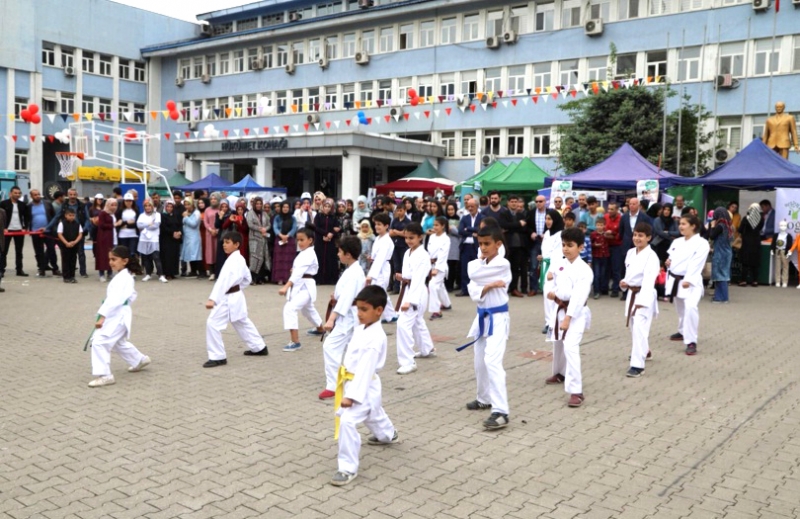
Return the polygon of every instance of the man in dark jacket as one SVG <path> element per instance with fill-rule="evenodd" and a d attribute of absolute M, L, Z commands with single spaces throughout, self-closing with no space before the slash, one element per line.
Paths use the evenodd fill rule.
<path fill-rule="evenodd" d="M 6 225 L 6 214 L 4 210 L 0 207 L 0 236 L 4 236 L 3 235 Z M 5 240 L 4 239 L 0 239 L 0 262 L 5 262 L 5 253 L 4 255 Z M 0 293 L 5 292 L 5 289 L 0 286 Z M 2 282 L 3 275 L 0 272 L 0 282 Z"/>
<path fill-rule="evenodd" d="M 512 278 L 508 291 L 513 297 L 524 297 L 528 290 L 528 260 L 530 244 L 529 236 L 530 232 L 527 226 L 527 213 L 524 208 L 524 203 L 521 198 L 515 195 L 511 195 L 508 200 L 508 208 L 512 219 L 505 234 L 508 250 L 508 258 L 511 266 Z"/>
<path fill-rule="evenodd" d="M 5 210 L 7 220 L 6 227 L 9 232 L 23 232 L 28 228 L 27 215 L 27 204 L 21 200 L 22 190 L 17 186 L 13 186 L 10 191 L 10 198 L 0 202 L 0 209 Z M 16 236 L 4 236 L 4 253 L 0 259 L 0 277 L 4 276 L 7 264 L 7 258 L 10 248 L 10 244 L 13 239 L 15 249 L 16 271 L 17 276 L 27 277 L 29 275 L 23 271 L 23 257 L 24 235 L 18 235 Z"/>
<path fill-rule="evenodd" d="M 33 189 L 29 192 L 30 202 L 27 206 L 27 213 L 26 217 L 28 231 L 41 233 L 31 235 L 37 265 L 37 277 L 45 277 L 48 269 L 52 270 L 55 276 L 60 275 L 57 260 L 55 242 L 52 234 L 48 235 L 46 231 L 49 223 L 55 218 L 55 212 L 51 201 L 44 199 L 38 189 Z"/>
<path fill-rule="evenodd" d="M 76 246 L 78 258 L 79 269 L 81 277 L 88 278 L 86 263 L 86 257 L 84 247 L 85 241 L 85 237 L 89 235 L 89 226 L 87 225 L 88 215 L 88 209 L 85 203 L 80 200 L 76 189 L 72 188 L 67 191 L 67 198 L 60 210 L 50 222 L 47 231 L 50 233 L 55 233 L 58 223 L 64 215 L 64 211 L 68 208 L 74 209 L 76 215 L 76 219 L 84 230 L 84 234 L 80 241 Z"/>
<path fill-rule="evenodd" d="M 455 296 L 460 297 L 469 295 L 467 288 L 469 283 L 468 266 L 469 262 L 477 258 L 478 246 L 477 234 L 483 215 L 478 212 L 478 203 L 474 198 L 466 202 L 467 213 L 461 219 L 459 225 L 458 232 L 461 237 L 460 252 L 461 278 L 461 292 Z"/>
<path fill-rule="evenodd" d="M 653 221 L 645 212 L 641 207 L 638 198 L 634 197 L 629 200 L 628 205 L 629 211 L 622 215 L 619 230 L 622 242 L 621 249 L 621 262 L 620 279 L 625 278 L 625 269 L 624 260 L 629 250 L 634 247 L 633 240 L 633 230 L 638 223 L 643 222 L 653 225 Z M 619 297 L 623 300 L 627 299 L 627 292 L 623 291 Z"/>

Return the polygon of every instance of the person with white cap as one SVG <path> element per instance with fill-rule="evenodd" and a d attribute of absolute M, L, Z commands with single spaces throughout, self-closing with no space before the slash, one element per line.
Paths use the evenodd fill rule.
<path fill-rule="evenodd" d="M 298 228 L 306 227 L 306 224 L 313 224 L 315 218 L 318 212 L 312 208 L 311 201 L 311 197 L 308 192 L 304 192 L 301 196 L 301 207 L 295 211 L 294 215 Z"/>
<path fill-rule="evenodd" d="M 128 248 L 131 254 L 136 254 L 138 247 L 138 229 L 136 224 L 139 214 L 139 210 L 133 194 L 129 192 L 124 195 L 123 200 L 120 206 L 117 210 L 115 226 L 117 227 L 117 233 L 118 243 Z"/>

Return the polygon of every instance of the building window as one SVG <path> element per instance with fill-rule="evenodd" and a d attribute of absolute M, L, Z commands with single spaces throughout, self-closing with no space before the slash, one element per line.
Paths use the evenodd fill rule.
<path fill-rule="evenodd" d="M 288 100 L 288 95 L 287 91 L 277 91 L 276 94 L 277 103 L 278 109 L 278 113 L 283 113 L 286 111 Z"/>
<path fill-rule="evenodd" d="M 484 154 L 495 155 L 495 156 L 500 155 L 501 151 L 500 146 L 500 130 L 485 130 L 484 133 L 484 147 L 483 152 Z"/>
<path fill-rule="evenodd" d="M 180 73 L 180 77 L 185 80 L 190 79 L 191 75 L 191 63 L 190 59 L 181 59 L 179 67 Z"/>
<path fill-rule="evenodd" d="M 284 15 L 285 14 L 282 12 L 277 13 L 262 16 L 262 27 L 266 27 L 280 24 L 284 23 Z"/>
<path fill-rule="evenodd" d="M 601 19 L 605 21 L 610 21 L 610 0 L 592 0 L 589 8 L 590 10 L 589 17 L 592 19 Z"/>
<path fill-rule="evenodd" d="M 264 64 L 264 68 L 269 69 L 274 67 L 274 49 L 273 45 L 265 45 L 262 49 L 262 56 Z"/>
<path fill-rule="evenodd" d="M 525 153 L 524 142 L 524 130 L 521 128 L 514 128 L 508 130 L 508 144 L 507 155 L 514 156 L 522 155 Z"/>
<path fill-rule="evenodd" d="M 229 97 L 222 97 L 217 100 L 217 105 L 219 109 L 219 118 L 224 119 L 229 117 L 227 111 L 229 107 Z"/>
<path fill-rule="evenodd" d="M 309 41 L 309 53 L 308 51 L 309 58 L 309 62 L 317 62 L 321 59 L 322 55 L 321 56 L 322 48 L 322 44 L 320 39 L 313 39 Z"/>
<path fill-rule="evenodd" d="M 214 35 L 220 35 L 229 33 L 233 32 L 233 23 L 229 21 L 228 23 L 216 24 L 212 26 L 212 30 Z"/>
<path fill-rule="evenodd" d="M 241 73 L 245 71 L 245 61 L 244 50 L 240 50 L 236 51 L 233 51 L 233 73 Z"/>
<path fill-rule="evenodd" d="M 619 20 L 634 19 L 639 17 L 639 0 L 618 0 L 618 11 L 617 16 Z"/>
<path fill-rule="evenodd" d="M 621 54 L 617 56 L 615 76 L 615 79 L 622 79 L 634 76 L 636 72 L 636 55 L 634 52 L 629 54 Z"/>
<path fill-rule="evenodd" d="M 61 67 L 74 67 L 74 50 L 61 47 Z"/>
<path fill-rule="evenodd" d="M 55 66 L 55 46 L 50 43 L 43 43 L 42 52 L 42 64 L 46 66 Z"/>
<path fill-rule="evenodd" d="M 687 11 L 698 10 L 706 8 L 706 4 L 705 0 L 680 0 L 680 11 Z"/>
<path fill-rule="evenodd" d="M 502 90 L 501 81 L 502 68 L 498 67 L 496 68 L 486 69 L 485 74 L 485 84 L 484 91 L 488 93 L 489 92 L 497 92 L 498 90 Z"/>
<path fill-rule="evenodd" d="M 94 53 L 84 53 L 82 56 L 82 71 L 89 73 L 94 73 L 95 68 L 94 65 Z"/>
<path fill-rule="evenodd" d="M 141 82 L 146 82 L 146 64 L 142 62 L 134 62 L 134 81 Z"/>
<path fill-rule="evenodd" d="M 393 38 L 394 34 L 394 27 L 385 27 L 380 29 L 380 33 L 379 40 L 380 47 L 379 48 L 381 53 L 393 52 L 394 48 Z"/>
<path fill-rule="evenodd" d="M 441 21 L 440 42 L 441 45 L 451 44 L 456 42 L 456 25 L 457 21 L 456 18 L 446 18 Z"/>
<path fill-rule="evenodd" d="M 474 41 L 479 39 L 479 14 L 473 14 L 465 15 L 463 20 L 462 37 L 462 41 Z"/>
<path fill-rule="evenodd" d="M 672 13 L 676 12 L 675 0 L 650 0 L 650 15 L 663 15 Z"/>
<path fill-rule="evenodd" d="M 538 32 L 547 31 L 552 31 L 554 28 L 555 6 L 554 2 L 548 2 L 550 3 L 535 4 L 536 11 L 534 21 L 534 31 Z"/>
<path fill-rule="evenodd" d="M 355 85 L 352 83 L 343 85 L 342 90 L 342 103 L 345 108 L 349 107 L 354 105 L 355 99 Z"/>
<path fill-rule="evenodd" d="M 744 42 L 736 42 L 734 43 L 725 43 L 720 46 L 720 74 L 730 74 L 734 77 L 742 77 L 744 74 Z"/>
<path fill-rule="evenodd" d="M 562 13 L 562 23 L 561 28 L 567 28 L 581 26 L 580 0 L 567 0 L 563 2 Z"/>
<path fill-rule="evenodd" d="M 216 64 L 217 60 L 216 55 L 207 55 L 205 61 L 205 66 L 206 74 L 213 77 L 217 75 L 217 69 Z"/>
<path fill-rule="evenodd" d="M 363 31 L 361 38 L 361 51 L 366 53 L 370 55 L 375 53 L 375 33 L 373 29 L 369 31 Z"/>
<path fill-rule="evenodd" d="M 204 72 L 204 60 L 203 56 L 193 57 L 192 64 L 193 64 L 192 69 L 192 73 L 193 73 L 192 77 L 197 79 L 201 78 Z"/>
<path fill-rule="evenodd" d="M 82 113 L 85 114 L 90 113 L 94 113 L 94 101 L 92 97 L 83 97 L 82 102 Z"/>
<path fill-rule="evenodd" d="M 732 148 L 736 150 L 741 149 L 742 141 L 742 124 L 741 117 L 720 117 L 718 120 L 718 148 Z"/>
<path fill-rule="evenodd" d="M 27 108 L 28 103 L 27 99 L 23 98 L 14 98 L 14 115 L 16 120 L 21 120 L 21 112 Z"/>
<path fill-rule="evenodd" d="M 277 67 L 285 67 L 288 63 L 288 45 L 277 45 Z"/>
<path fill-rule="evenodd" d="M 75 105 L 74 96 L 71 94 L 66 94 L 62 93 L 60 99 L 60 109 L 61 113 L 67 114 L 71 114 L 75 112 Z"/>
<path fill-rule="evenodd" d="M 418 85 L 417 90 L 418 94 L 421 98 L 425 99 L 429 98 L 433 96 L 433 77 L 431 76 L 418 77 Z"/>
<path fill-rule="evenodd" d="M 99 75 L 110 76 L 112 75 L 112 56 L 100 55 L 99 60 Z"/>
<path fill-rule="evenodd" d="M 463 95 L 473 94 L 473 95 L 477 93 L 477 71 L 470 71 L 466 72 L 461 72 L 461 89 L 460 93 Z"/>
<path fill-rule="evenodd" d="M 259 48 L 249 48 L 247 51 L 247 58 L 246 64 L 247 70 L 255 70 L 254 65 L 258 64 L 259 54 Z"/>
<path fill-rule="evenodd" d="M 429 20 L 420 22 L 419 39 L 420 40 L 419 44 L 420 48 L 432 47 L 435 43 L 435 20 Z"/>
<path fill-rule="evenodd" d="M 552 85 L 552 68 L 550 62 L 543 63 L 538 63 L 533 65 L 533 89 L 544 89 L 548 86 Z"/>
<path fill-rule="evenodd" d="M 550 146 L 551 142 L 550 129 L 549 127 L 532 127 L 533 150 L 532 154 L 536 156 L 546 156 L 550 155 Z"/>
<path fill-rule="evenodd" d="M 463 131 L 461 139 L 461 157 L 472 157 L 476 156 L 476 131 Z"/>
<path fill-rule="evenodd" d="M 112 109 L 112 101 L 108 99 L 98 99 L 98 113 L 110 114 Z"/>
<path fill-rule="evenodd" d="M 578 82 L 578 59 L 571 59 L 569 60 L 563 60 L 559 62 L 559 85 L 568 85 Z"/>
<path fill-rule="evenodd" d="M 120 60 L 118 66 L 120 79 L 130 80 L 131 63 L 127 60 Z"/>
<path fill-rule="evenodd" d="M 56 99 L 56 93 L 51 91 L 44 91 L 42 95 L 41 110 L 46 113 L 56 113 L 58 107 Z"/>
<path fill-rule="evenodd" d="M 440 76 L 440 91 L 439 95 L 447 97 L 455 95 L 455 74 L 444 74 Z"/>
<path fill-rule="evenodd" d="M 252 18 L 245 19 L 243 20 L 237 21 L 237 32 L 249 30 L 258 28 L 258 24 L 259 20 L 257 16 Z"/>
<path fill-rule="evenodd" d="M 14 153 L 14 169 L 17 171 L 29 171 L 28 160 L 28 150 L 16 149 Z"/>
<path fill-rule="evenodd" d="M 326 55 L 329 60 L 337 59 L 339 52 L 339 40 L 338 36 L 333 35 L 326 38 L 325 43 L 326 51 Z"/>
<path fill-rule="evenodd" d="M 331 85 L 325 87 L 325 104 L 328 108 L 326 109 L 332 109 L 335 107 L 337 90 L 336 86 Z"/>
<path fill-rule="evenodd" d="M 347 33 L 349 34 L 344 34 L 343 39 L 342 58 L 349 58 L 354 56 L 356 52 L 356 37 L 355 33 Z"/>
<path fill-rule="evenodd" d="M 792 63 L 792 71 L 800 71 L 800 36 L 794 36 L 793 60 Z"/>
<path fill-rule="evenodd" d="M 660 76 L 665 76 L 667 71 L 667 50 L 662 50 L 660 51 L 648 51 L 646 54 L 647 64 L 646 73 L 646 77 L 655 79 Z"/>
<path fill-rule="evenodd" d="M 303 108 L 303 90 L 295 90 L 291 92 L 293 93 L 292 100 L 292 105 L 297 107 L 298 112 L 306 111 Z"/>
<path fill-rule="evenodd" d="M 230 74 L 230 52 L 226 52 L 219 55 L 219 71 L 220 75 L 225 75 Z"/>
<path fill-rule="evenodd" d="M 700 66 L 701 46 L 684 48 L 679 50 L 678 75 L 678 81 L 696 81 L 700 80 Z"/>
<path fill-rule="evenodd" d="M 502 36 L 503 32 L 503 22 L 504 12 L 501 8 L 500 10 L 489 11 L 487 14 L 486 25 L 486 32 L 485 37 L 498 36 Z"/>
<path fill-rule="evenodd" d="M 373 101 L 373 81 L 369 81 L 360 83 L 360 101 L 363 103 L 367 101 Z"/>
<path fill-rule="evenodd" d="M 145 123 L 145 117 L 146 107 L 144 104 L 134 103 L 133 107 L 134 111 L 134 119 L 136 122 Z"/>
<path fill-rule="evenodd" d="M 528 5 L 521 5 L 523 6 L 511 7 L 510 25 L 510 29 L 518 34 L 524 34 L 530 32 L 529 13 Z"/>
<path fill-rule="evenodd" d="M 414 27 L 413 23 L 409 24 L 405 24 L 400 26 L 399 31 L 399 50 L 408 50 L 414 48 Z"/>
<path fill-rule="evenodd" d="M 233 111 L 232 116 L 240 116 L 244 107 L 244 96 L 234 96 L 233 99 L 233 107 L 232 105 Z"/>
<path fill-rule="evenodd" d="M 607 71 L 608 65 L 606 56 L 601 56 L 599 57 L 592 57 L 587 59 L 588 69 L 588 77 L 589 81 L 603 81 L 607 79 Z"/>
<path fill-rule="evenodd" d="M 412 86 L 412 78 L 408 77 L 400 78 L 398 81 L 399 90 L 398 91 L 398 99 L 404 101 L 408 99 L 408 91 Z"/>
<path fill-rule="evenodd" d="M 342 1 L 337 1 L 335 2 L 328 2 L 317 5 L 317 16 L 325 16 L 338 13 L 342 11 Z"/>
<path fill-rule="evenodd" d="M 441 135 L 441 144 L 445 149 L 445 157 L 455 157 L 455 132 L 443 132 Z"/>
<path fill-rule="evenodd" d="M 381 100 L 386 101 L 392 98 L 392 80 L 380 80 L 378 88 L 378 99 Z"/>
<path fill-rule="evenodd" d="M 774 41 L 771 39 L 760 39 L 755 41 L 754 50 L 755 54 L 754 59 L 754 75 L 767 75 L 779 72 L 780 50 L 780 40 Z"/>
<path fill-rule="evenodd" d="M 294 42 L 292 46 L 293 62 L 296 66 L 297 65 L 305 63 L 305 41 L 301 41 L 297 42 Z"/>

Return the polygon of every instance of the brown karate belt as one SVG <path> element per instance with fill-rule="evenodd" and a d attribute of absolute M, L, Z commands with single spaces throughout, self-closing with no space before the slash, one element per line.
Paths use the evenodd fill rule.
<path fill-rule="evenodd" d="M 240 291 L 240 287 L 239 285 L 235 285 L 231 287 L 230 287 L 226 293 L 226 294 L 230 294 L 235 293 Z"/>
<path fill-rule="evenodd" d="M 641 287 L 628 286 L 628 290 L 632 293 L 631 298 L 628 309 L 628 314 L 626 320 L 626 327 L 629 327 L 630 320 L 635 314 L 636 309 L 635 304 L 636 295 L 641 291 Z"/>
<path fill-rule="evenodd" d="M 568 308 L 569 300 L 564 301 L 555 296 L 554 301 L 557 305 L 555 324 L 554 335 L 555 340 L 559 340 L 563 340 L 566 336 L 567 330 L 564 330 L 562 335 L 560 339 L 559 338 L 559 312 L 562 310 L 566 311 Z"/>
<path fill-rule="evenodd" d="M 400 293 L 397 301 L 396 308 L 399 310 L 401 306 L 404 296 L 405 292 L 407 286 L 410 285 L 411 280 L 403 278 L 401 282 L 401 284 Z"/>

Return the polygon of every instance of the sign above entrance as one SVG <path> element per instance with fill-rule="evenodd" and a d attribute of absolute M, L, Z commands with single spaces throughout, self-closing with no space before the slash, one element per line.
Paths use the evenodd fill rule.
<path fill-rule="evenodd" d="M 274 138 L 276 139 L 252 140 L 247 140 L 241 141 L 237 140 L 231 141 L 225 141 L 221 143 L 221 151 L 251 151 L 274 150 L 288 149 L 288 140 L 285 138 Z"/>

